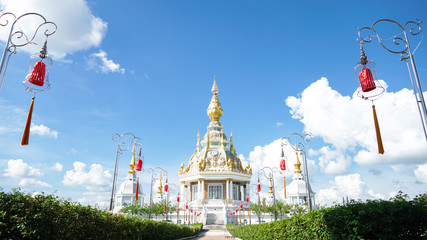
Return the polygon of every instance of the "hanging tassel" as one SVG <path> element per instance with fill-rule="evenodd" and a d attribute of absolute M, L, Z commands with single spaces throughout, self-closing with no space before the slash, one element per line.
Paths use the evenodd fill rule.
<path fill-rule="evenodd" d="M 261 206 L 260 195 L 259 198 L 259 212 L 261 210 Z"/>
<path fill-rule="evenodd" d="M 21 145 L 28 145 L 29 141 L 30 129 L 32 116 L 34 101 L 35 97 L 32 97 L 32 99 L 30 107 L 28 114 L 25 128 L 21 142 Z"/>
<path fill-rule="evenodd" d="M 138 201 L 138 197 L 139 183 L 139 178 L 137 178 L 136 192 L 135 195 L 135 201 Z"/>
<path fill-rule="evenodd" d="M 166 207 L 167 199 L 165 195 L 164 209 L 164 213 L 166 211 Z"/>
<path fill-rule="evenodd" d="M 286 195 L 286 179 L 284 176 L 284 198 L 285 200 L 287 196 Z"/>
<path fill-rule="evenodd" d="M 374 120 L 376 132 L 377 141 L 378 145 L 378 153 L 380 154 L 384 154 L 384 150 L 382 142 L 380 130 L 379 125 L 375 108 L 375 105 L 372 105 L 373 110 Z"/>

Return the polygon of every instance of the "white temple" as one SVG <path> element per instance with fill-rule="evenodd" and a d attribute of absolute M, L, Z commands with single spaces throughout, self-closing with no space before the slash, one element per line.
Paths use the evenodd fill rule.
<path fill-rule="evenodd" d="M 249 185 L 252 174 L 252 169 L 249 164 L 244 167 L 235 150 L 232 138 L 232 132 L 228 140 L 223 131 L 223 127 L 219 121 L 222 115 L 223 111 L 217 95 L 218 91 L 216 80 L 214 80 L 212 91 L 213 95 L 208 108 L 207 113 L 211 121 L 208 126 L 206 133 L 202 139 L 197 134 L 197 145 L 192 156 L 191 155 L 187 168 L 182 162 L 179 172 L 179 176 L 181 183 L 181 191 L 182 195 L 181 208 L 184 208 L 188 204 L 189 209 L 202 213 L 202 220 L 204 224 L 225 224 L 227 213 L 237 208 L 245 202 L 245 198 L 249 193 Z"/>
<path fill-rule="evenodd" d="M 116 193 L 114 204 L 115 204 L 113 211 L 115 213 L 119 212 L 121 208 L 131 205 L 136 202 L 140 205 L 142 205 L 144 201 L 144 195 L 142 190 L 142 186 L 137 179 L 135 168 L 135 145 L 132 151 L 133 155 L 130 164 L 130 170 L 128 175 L 126 179 L 120 186 L 120 187 Z M 135 193 L 138 191 L 138 194 Z"/>

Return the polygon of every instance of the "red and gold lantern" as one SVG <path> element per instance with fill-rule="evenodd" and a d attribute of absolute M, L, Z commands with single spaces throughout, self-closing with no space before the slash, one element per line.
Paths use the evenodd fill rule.
<path fill-rule="evenodd" d="M 246 203 L 250 202 L 249 201 L 249 196 L 246 196 Z"/>
<path fill-rule="evenodd" d="M 359 80 L 360 86 L 357 91 L 358 96 L 365 100 L 369 100 L 373 101 L 381 97 L 385 90 L 378 81 L 376 69 L 376 64 L 372 60 L 368 60 L 363 49 L 363 46 L 361 45 L 361 49 L 360 60 L 354 68 Z M 379 154 L 383 154 L 384 150 L 377 116 L 374 103 L 372 106 L 373 110 L 374 120 L 375 127 Z"/>
<path fill-rule="evenodd" d="M 25 78 L 23 84 L 28 92 L 32 92 L 34 93 L 48 90 L 50 88 L 50 84 L 48 78 L 49 74 L 52 64 L 52 59 L 48 56 L 47 51 L 47 40 L 43 46 L 42 50 L 38 53 L 31 56 L 30 61 L 29 72 Z M 35 96 L 33 96 L 28 114 L 23 136 L 21 141 L 21 145 L 28 145 L 29 141 L 29 138 L 31 122 Z"/>

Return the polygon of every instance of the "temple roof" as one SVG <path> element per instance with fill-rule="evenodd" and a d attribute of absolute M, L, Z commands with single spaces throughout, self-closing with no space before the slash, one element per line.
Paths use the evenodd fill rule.
<path fill-rule="evenodd" d="M 192 156 L 191 155 L 187 168 L 182 162 L 179 172 L 180 175 L 184 175 L 188 173 L 207 172 L 233 172 L 246 174 L 250 177 L 252 174 L 252 169 L 249 164 L 246 166 L 242 166 L 242 163 L 235 150 L 232 137 L 233 137 L 231 132 L 229 140 L 223 132 L 223 127 L 219 121 L 222 116 L 223 112 L 218 96 L 218 89 L 215 78 L 211 92 L 213 94 L 207 110 L 207 114 L 211 120 L 207 128 L 207 131 L 202 139 L 200 139 L 200 133 L 197 134 L 197 143 L 196 148 Z"/>

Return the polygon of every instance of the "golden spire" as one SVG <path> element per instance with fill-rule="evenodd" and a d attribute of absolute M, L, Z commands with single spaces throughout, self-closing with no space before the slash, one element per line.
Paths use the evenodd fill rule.
<path fill-rule="evenodd" d="M 135 143 L 132 150 L 132 156 L 130 164 L 129 163 L 130 169 L 129 174 L 134 174 L 136 173 L 134 169 L 135 167 L 135 154 L 136 152 Z"/>
<path fill-rule="evenodd" d="M 230 139 L 230 152 L 233 152 L 234 150 L 233 138 L 233 134 L 231 130 Z"/>
<path fill-rule="evenodd" d="M 220 117 L 221 118 L 223 111 L 217 95 L 218 91 L 218 88 L 216 82 L 216 78 L 215 76 L 213 86 L 211 91 L 213 94 L 209 105 L 207 111 L 207 115 L 210 117 L 211 121 L 219 121 Z"/>
<path fill-rule="evenodd" d="M 300 168 L 301 164 L 299 160 L 298 153 L 299 150 L 298 149 L 297 144 L 295 144 L 296 154 L 297 161 L 294 165 L 295 167 L 295 172 L 296 174 L 300 174 L 302 172 Z"/>
<path fill-rule="evenodd" d="M 162 173 L 160 173 L 159 187 L 157 188 L 159 189 L 158 194 L 162 194 L 162 190 L 163 186 L 162 185 Z"/>
<path fill-rule="evenodd" d="M 272 179 L 270 179 L 269 188 L 269 193 L 272 194 L 273 192 L 272 187 L 273 189 L 272 184 Z"/>
<path fill-rule="evenodd" d="M 198 131 L 197 138 L 198 138 L 197 145 L 197 152 L 200 152 L 200 139 L 201 141 L 200 136 L 199 132 Z"/>

